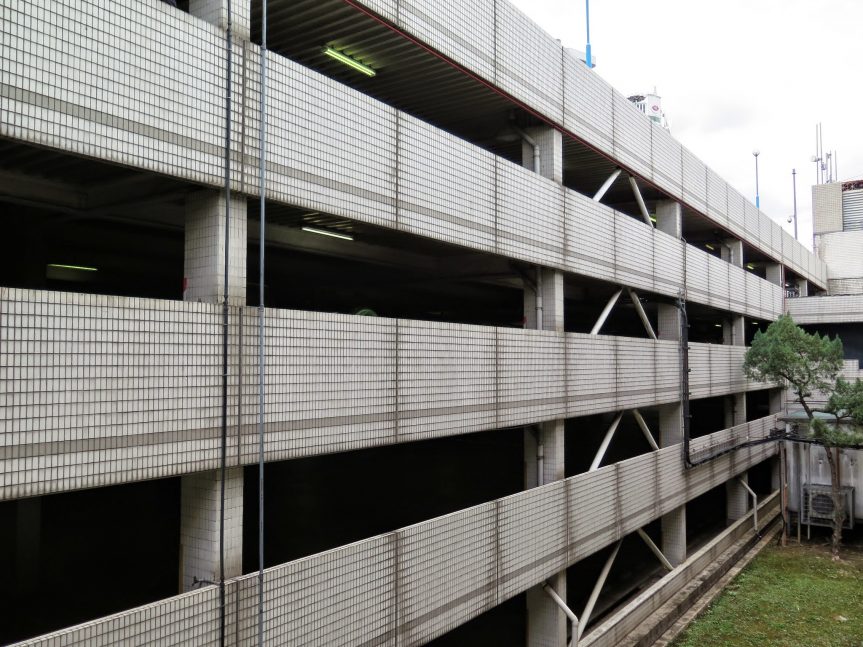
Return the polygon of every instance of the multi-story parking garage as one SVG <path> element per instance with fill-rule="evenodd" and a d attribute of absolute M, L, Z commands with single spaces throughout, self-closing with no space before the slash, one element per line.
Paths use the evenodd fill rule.
<path fill-rule="evenodd" d="M 775 502 L 775 445 L 753 442 L 768 436 L 782 407 L 782 391 L 746 381 L 740 367 L 747 340 L 783 311 L 786 284 L 810 295 L 827 287 L 826 266 L 582 63 L 504 0 L 468 3 L 395 0 L 269 0 L 267 80 L 263 87 L 261 0 L 190 0 L 175 8 L 156 0 L 0 0 L 0 184 L 4 232 L 0 262 L 0 520 L 3 568 L 1 643 L 32 638 L 32 644 L 254 644 L 258 638 L 259 494 L 264 494 L 263 638 L 271 645 L 511 645 L 616 644 L 743 536 L 750 491 Z M 259 254 L 265 248 L 264 489 L 259 491 Z M 689 468 L 681 450 L 689 437 L 693 453 L 718 457 Z"/>

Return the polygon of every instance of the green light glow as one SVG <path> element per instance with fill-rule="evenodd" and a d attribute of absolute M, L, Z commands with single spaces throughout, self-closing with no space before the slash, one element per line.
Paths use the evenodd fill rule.
<path fill-rule="evenodd" d="M 72 265 L 51 263 L 47 267 L 62 269 L 91 272 L 97 272 L 98 268 L 93 267 Z"/>
<path fill-rule="evenodd" d="M 705 247 L 709 250 L 714 251 L 715 249 L 713 245 L 709 244 L 705 244 Z"/>
<path fill-rule="evenodd" d="M 747 263 L 746 268 L 750 270 L 754 270 L 755 269 L 754 265 L 750 264 L 748 264 Z"/>
<path fill-rule="evenodd" d="M 376 71 L 370 67 L 331 47 L 328 46 L 323 49 L 323 53 L 364 74 L 370 77 L 374 77 L 376 75 Z"/>

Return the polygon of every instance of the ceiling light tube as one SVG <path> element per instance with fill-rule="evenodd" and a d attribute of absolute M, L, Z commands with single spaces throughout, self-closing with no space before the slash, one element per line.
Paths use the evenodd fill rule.
<path fill-rule="evenodd" d="M 65 264 L 51 263 L 47 266 L 53 268 L 81 271 L 92 272 L 97 272 L 98 268 L 86 266 L 81 266 Z"/>
<path fill-rule="evenodd" d="M 339 51 L 331 47 L 328 46 L 323 48 L 323 53 L 340 62 L 370 77 L 374 77 L 376 75 L 376 71 L 370 67 Z"/>
<path fill-rule="evenodd" d="M 302 226 L 302 231 L 331 237 L 344 240 L 353 241 L 354 237 L 351 235 L 327 230 Z"/>

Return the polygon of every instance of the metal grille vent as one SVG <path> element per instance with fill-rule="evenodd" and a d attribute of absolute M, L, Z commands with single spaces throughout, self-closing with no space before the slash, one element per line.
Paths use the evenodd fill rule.
<path fill-rule="evenodd" d="M 811 525 L 832 527 L 833 519 L 833 499 L 830 485 L 808 484 L 804 486 L 804 506 L 802 523 Z M 849 486 L 842 486 L 842 493 L 845 506 L 845 521 L 842 527 L 850 529 L 854 527 L 854 488 Z"/>
<path fill-rule="evenodd" d="M 863 189 L 856 189 L 842 192 L 843 231 L 863 230 Z"/>

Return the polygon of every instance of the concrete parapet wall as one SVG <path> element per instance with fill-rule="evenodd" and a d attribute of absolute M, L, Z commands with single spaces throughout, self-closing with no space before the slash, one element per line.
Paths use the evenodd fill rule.
<path fill-rule="evenodd" d="M 268 94 L 268 168 L 267 197 L 278 202 L 318 210 L 433 238 L 675 296 L 683 283 L 682 261 L 662 257 L 681 243 L 592 201 L 278 55 L 268 53 L 272 84 Z M 13 72 L 0 88 L 7 115 L 0 124 L 0 135 L 215 186 L 223 182 L 225 67 L 224 45 L 220 29 L 161 4 L 122 0 L 112 5 L 123 17 L 85 2 L 79 6 L 41 0 L 21 5 L 5 0 L 3 28 L 16 30 L 0 48 L 0 61 Z M 687 275 L 696 285 L 688 291 L 692 300 L 761 318 L 775 318 L 781 310 L 781 289 L 690 246 L 687 250 Z M 259 52 L 254 44 L 239 42 L 234 45 L 232 124 L 236 138 L 232 176 L 234 190 L 251 196 L 257 191 L 258 155 L 257 129 Z M 741 201 L 738 235 L 769 252 L 818 285 L 825 283 L 820 261 L 793 241 L 784 241 L 780 227 L 758 212 L 746 219 Z M 615 94 L 620 124 L 630 123 L 631 134 L 615 134 L 613 154 L 637 166 L 644 131 L 649 152 L 654 137 L 665 138 L 629 102 Z M 709 213 L 707 168 L 678 146 L 684 195 Z M 88 78 L 100 88 L 99 97 L 67 90 L 63 78 Z M 78 19 L 89 25 L 76 57 L 62 57 L 64 44 L 76 40 Z M 592 231 L 580 216 L 587 212 L 604 224 Z M 25 56 L 26 43 L 41 43 L 38 56 Z M 644 167 L 641 174 L 658 182 L 662 176 Z M 583 244 L 603 231 L 600 245 Z M 737 203 L 726 196 L 716 209 Z M 33 11 L 39 11 L 40 20 L 24 20 Z M 33 78 L 45 79 L 37 88 L 28 81 Z M 515 12 L 512 20 L 521 25 L 524 17 Z M 720 223 L 735 231 L 730 217 Z"/>
<path fill-rule="evenodd" d="M 858 323 L 863 322 L 863 294 L 857 295 L 821 297 L 806 297 L 786 299 L 786 309 L 797 324 L 823 324 L 846 323 Z"/>
<path fill-rule="evenodd" d="M 266 310 L 266 449 L 268 460 L 279 460 L 669 403 L 680 399 L 678 343 L 632 338 L 415 321 L 286 310 Z M 218 465 L 221 433 L 221 309 L 211 304 L 0 288 L 0 377 L 1 499 L 210 470 Z M 228 455 L 231 466 L 257 460 L 257 309 L 230 307 L 229 336 L 230 352 L 228 407 Z M 691 397 L 699 398 L 763 388 L 742 376 L 743 347 L 691 343 Z"/>
<path fill-rule="evenodd" d="M 679 444 L 517 494 L 266 570 L 265 631 L 267 645 L 421 645 L 486 611 L 775 454 L 773 443 L 746 448 L 689 471 L 683 468 Z M 181 645 L 218 643 L 218 589 L 211 587 L 22 643 L 33 647 L 61 643 L 68 646 L 107 643 Z M 250 574 L 227 582 L 227 619 L 229 645 L 254 641 L 257 618 L 257 574 Z M 732 436 L 765 437 L 776 423 L 775 415 L 693 440 L 694 449 L 726 444 Z"/>
<path fill-rule="evenodd" d="M 485 0 L 467 5 L 457 0 L 350 0 L 386 18 L 402 30 L 497 87 L 549 121 L 628 168 L 776 260 L 787 263 L 790 268 L 821 287 L 826 287 L 825 265 L 767 215 L 758 210 L 662 128 L 655 125 L 630 102 L 557 41 L 506 0 Z M 482 25 L 482 35 L 477 37 L 476 25 Z M 532 56 L 522 55 L 527 47 Z"/>

